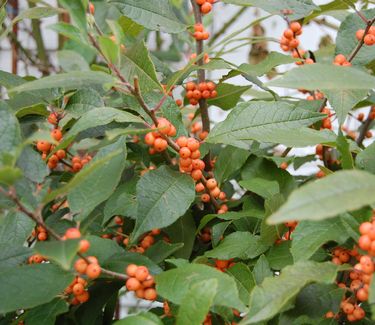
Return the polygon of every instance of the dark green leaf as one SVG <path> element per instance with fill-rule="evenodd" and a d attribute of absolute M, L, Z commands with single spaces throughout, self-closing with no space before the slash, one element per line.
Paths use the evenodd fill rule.
<path fill-rule="evenodd" d="M 228 110 L 234 107 L 239 101 L 241 96 L 244 92 L 250 88 L 250 86 L 238 86 L 230 84 L 224 83 L 219 83 L 216 89 L 218 93 L 217 97 L 207 100 L 208 105 L 212 105 L 220 107 L 224 110 Z"/>

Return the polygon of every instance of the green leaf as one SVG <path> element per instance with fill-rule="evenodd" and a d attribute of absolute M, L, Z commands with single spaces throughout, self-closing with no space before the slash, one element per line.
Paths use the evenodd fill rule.
<path fill-rule="evenodd" d="M 114 41 L 109 37 L 105 36 L 100 36 L 98 40 L 101 51 L 105 57 L 108 61 L 114 64 L 117 64 L 119 60 L 120 54 L 120 46 Z"/>
<path fill-rule="evenodd" d="M 161 263 L 167 258 L 184 246 L 184 244 L 182 243 L 178 243 L 172 244 L 168 243 L 163 240 L 159 240 L 161 241 L 158 241 L 153 245 L 145 251 L 145 256 L 149 257 L 151 260 L 158 264 Z"/>
<path fill-rule="evenodd" d="M 122 16 L 118 21 L 119 24 L 122 28 L 123 32 L 127 35 L 133 36 L 134 37 L 138 36 L 140 32 L 144 29 L 143 26 L 140 25 L 135 22 L 131 19 L 125 16 Z"/>
<path fill-rule="evenodd" d="M 163 325 L 162 321 L 159 318 L 159 317 L 154 314 L 150 312 L 141 312 L 140 314 L 134 315 L 127 316 L 127 317 L 121 320 L 115 322 L 114 325 L 141 325 L 139 324 L 146 325 Z"/>
<path fill-rule="evenodd" d="M 92 172 L 85 175 L 78 185 L 71 189 L 67 196 L 71 212 L 74 213 L 79 213 L 81 219 L 85 218 L 99 204 L 109 198 L 109 197 L 114 191 L 120 179 L 126 163 L 126 147 L 125 138 L 121 137 L 119 140 L 112 144 L 102 148 L 96 155 L 90 163 L 100 162 L 102 158 L 108 157 L 108 155 L 116 153 L 111 159 L 103 164 Z"/>
<path fill-rule="evenodd" d="M 19 168 L 15 168 L 8 166 L 3 166 L 5 167 L 0 167 L 0 184 L 8 185 L 12 185 L 18 180 L 22 177 L 22 172 Z"/>
<path fill-rule="evenodd" d="M 346 89 L 344 90 L 329 90 L 324 91 L 325 96 L 328 98 L 329 102 L 335 111 L 337 115 L 338 119 L 340 125 L 343 124 L 350 110 L 367 95 L 368 90 L 350 90 Z"/>
<path fill-rule="evenodd" d="M 88 64 L 86 60 L 78 53 L 74 51 L 70 50 L 62 50 L 57 52 L 57 56 L 58 62 L 60 66 L 65 72 L 78 71 L 89 71 L 90 69 Z"/>
<path fill-rule="evenodd" d="M 295 261 L 307 260 L 324 244 L 330 241 L 334 241 L 339 244 L 344 243 L 350 236 L 347 231 L 340 218 L 336 218 L 334 219 L 322 220 L 319 222 L 305 220 L 300 222 L 295 230 L 292 234 L 292 243 L 291 252 Z"/>
<path fill-rule="evenodd" d="M 202 281 L 196 283 L 190 287 L 186 294 L 182 299 L 180 308 L 179 308 L 176 321 L 176 325 L 200 325 L 204 320 L 209 310 L 211 305 L 213 304 L 214 298 L 217 293 L 218 285 L 218 279 L 210 279 Z"/>
<path fill-rule="evenodd" d="M 41 155 L 31 148 L 31 146 L 25 147 L 17 161 L 17 165 L 22 171 L 24 176 L 30 180 L 36 183 L 42 183 L 49 172 L 45 162 L 42 160 Z"/>
<path fill-rule="evenodd" d="M 66 137 L 74 136 L 83 131 L 87 129 L 92 128 L 99 126 L 106 125 L 112 122 L 125 123 L 141 123 L 144 121 L 142 119 L 128 112 L 113 108 L 109 107 L 96 107 L 83 114 L 81 118 L 78 120 L 67 134 Z"/>
<path fill-rule="evenodd" d="M 183 31 L 187 28 L 177 18 L 173 12 L 168 0 L 156 0 L 151 2 L 147 0 L 111 0 L 108 2 L 115 4 L 122 14 L 148 29 L 161 31 L 169 33 L 178 33 Z"/>
<path fill-rule="evenodd" d="M 31 234 L 33 228 L 35 224 L 28 216 L 18 210 L 17 212 L 9 212 L 3 217 L 0 216 L 0 243 L 5 244 L 22 245 L 25 241 Z"/>
<path fill-rule="evenodd" d="M 293 264 L 293 257 L 290 251 L 291 241 L 282 241 L 282 242 L 276 245 L 272 246 L 266 256 L 268 261 L 271 268 L 275 270 L 280 270 L 284 268 L 285 266 Z"/>
<path fill-rule="evenodd" d="M 303 146 L 315 143 L 321 143 L 315 141 L 322 140 L 326 142 L 323 138 L 326 134 L 310 129 L 304 127 L 322 119 L 325 115 L 318 113 L 310 112 L 304 109 L 296 108 L 284 102 L 274 102 L 256 101 L 238 104 L 231 112 L 225 120 L 214 127 L 206 141 L 213 143 L 219 143 L 230 144 L 241 148 L 248 149 L 253 140 L 264 142 L 281 143 L 290 146 Z"/>
<path fill-rule="evenodd" d="M 354 162 L 352 154 L 350 149 L 350 145 L 346 137 L 340 133 L 337 139 L 337 148 L 341 155 L 341 162 L 343 169 L 354 169 Z"/>
<path fill-rule="evenodd" d="M 64 290 L 73 280 L 74 274 L 66 272 L 52 264 L 44 263 L 24 266 L 0 269 L 0 290 L 8 294 L 0 296 L 0 313 L 5 313 L 21 309 L 31 308 L 49 302 Z"/>
<path fill-rule="evenodd" d="M 337 34 L 335 54 L 342 54 L 348 57 L 352 52 L 357 45 L 358 41 L 354 34 L 360 29 L 365 29 L 366 25 L 363 21 L 357 14 L 353 12 L 347 16 L 345 20 L 341 24 L 339 30 Z M 375 59 L 375 48 L 371 46 L 364 45 L 355 57 L 352 62 L 355 65 L 359 65 L 363 66 L 371 62 Z M 361 10 L 361 14 L 368 19 L 372 19 L 375 14 L 375 9 L 370 9 L 368 10 Z"/>
<path fill-rule="evenodd" d="M 64 241 L 40 242 L 37 243 L 34 248 L 36 252 L 37 252 L 43 256 L 60 264 L 63 269 L 70 270 L 72 262 L 75 257 L 79 247 L 79 240 L 66 240 Z"/>
<path fill-rule="evenodd" d="M 17 246 L 11 243 L 1 243 L 0 246 L 0 265 L 3 267 L 15 267 L 21 264 L 25 263 L 26 260 L 27 262 L 27 258 L 31 255 L 32 251 L 30 248 L 22 246 Z"/>
<path fill-rule="evenodd" d="M 233 147 L 234 146 L 227 146 L 222 150 L 221 150 L 219 154 L 216 162 L 214 171 L 215 177 L 220 184 L 227 180 L 235 173 L 239 171 L 246 161 L 250 155 L 249 151 Z"/>
<path fill-rule="evenodd" d="M 62 22 L 60 22 L 48 26 L 47 28 L 52 30 L 76 42 L 83 45 L 84 44 L 86 48 L 87 46 L 87 41 L 83 38 L 83 34 L 81 32 L 79 28 L 70 24 Z M 91 47 L 88 48 L 91 49 Z"/>
<path fill-rule="evenodd" d="M 185 215 L 180 218 L 174 223 L 168 227 L 162 230 L 167 234 L 170 239 L 172 243 L 183 243 L 183 247 L 176 251 L 173 255 L 177 258 L 184 258 L 189 259 L 191 255 L 193 249 L 195 238 L 196 228 L 194 220 L 190 213 L 186 213 Z"/>
<path fill-rule="evenodd" d="M 39 19 L 53 16 L 58 14 L 62 12 L 62 10 L 57 8 L 49 7 L 35 7 L 24 10 L 22 10 L 20 14 L 14 19 L 13 18 L 12 24 L 14 24 L 22 20 L 27 19 Z"/>
<path fill-rule="evenodd" d="M 256 236 L 249 232 L 243 232 L 237 231 L 227 236 L 213 249 L 206 252 L 205 256 L 222 260 L 227 260 L 232 258 L 249 259 L 254 258 L 258 256 L 267 250 L 268 246 L 264 245 L 260 242 L 260 237 Z"/>
<path fill-rule="evenodd" d="M 86 182 L 86 179 L 94 179 L 95 173 L 98 171 L 107 169 L 108 165 L 112 165 L 111 161 L 117 162 L 120 156 L 123 161 L 124 154 L 123 150 L 119 149 L 110 153 L 103 157 L 101 157 L 91 161 L 85 168 L 75 175 L 71 181 L 65 185 L 49 193 L 43 198 L 43 202 L 47 203 L 51 201 L 58 196 L 66 193 L 80 186 Z M 100 194 L 100 192 L 95 191 L 96 194 Z M 108 174 L 110 175 L 115 171 L 113 171 Z M 107 178 L 106 183 L 110 182 Z"/>
<path fill-rule="evenodd" d="M 0 101 L 0 158 L 3 153 L 8 152 L 12 152 L 15 148 L 21 141 L 21 133 L 19 124 L 15 116 L 12 112 L 10 108 L 4 101 Z"/>
<path fill-rule="evenodd" d="M 72 72 L 64 73 L 50 76 L 39 79 L 25 83 L 9 90 L 14 93 L 26 92 L 36 90 L 56 88 L 62 87 L 66 90 L 70 90 L 75 89 L 95 86 L 99 86 L 103 87 L 106 85 L 112 85 L 115 83 L 115 79 L 110 75 L 103 72 L 95 71 L 74 71 Z"/>
<path fill-rule="evenodd" d="M 190 176 L 177 172 L 173 171 L 166 166 L 162 166 L 156 170 L 146 173 L 140 180 L 137 185 L 137 194 L 138 208 L 136 224 L 132 236 L 133 242 L 142 234 L 155 228 L 162 228 L 170 225 L 185 213 L 195 198 L 194 182 Z"/>
<path fill-rule="evenodd" d="M 232 84 L 224 83 L 219 83 L 216 89 L 218 93 L 217 97 L 207 100 L 208 105 L 213 105 L 221 108 L 224 110 L 228 110 L 232 108 L 237 104 L 240 99 L 241 95 L 251 87 L 249 86 L 237 86 Z"/>
<path fill-rule="evenodd" d="M 276 181 L 272 181 L 260 178 L 252 178 L 252 179 L 240 181 L 239 184 L 246 189 L 261 196 L 265 198 L 270 198 L 280 192 L 279 183 Z"/>
<path fill-rule="evenodd" d="M 59 3 L 65 8 L 69 11 L 69 14 L 72 20 L 77 27 L 84 33 L 87 31 L 86 9 L 82 1 L 59 0 Z"/>
<path fill-rule="evenodd" d="M 166 271 L 156 276 L 155 279 L 157 285 L 156 288 L 158 294 L 173 303 L 180 305 L 192 286 L 199 282 L 212 279 L 216 279 L 218 284 L 217 292 L 214 298 L 213 304 L 216 306 L 225 306 L 238 309 L 240 311 L 244 311 L 245 307 L 239 298 L 237 287 L 233 278 L 211 267 L 200 264 L 185 264 L 178 268 Z"/>
<path fill-rule="evenodd" d="M 223 2 L 228 3 L 239 5 L 254 6 L 262 9 L 268 12 L 273 14 L 277 14 L 283 16 L 284 9 L 292 12 L 292 14 L 287 17 L 292 20 L 296 20 L 306 16 L 314 10 L 319 9 L 311 0 L 270 0 L 266 1 L 260 0 L 223 0 Z"/>
<path fill-rule="evenodd" d="M 358 209 L 364 206 L 375 202 L 373 194 L 375 190 L 375 176 L 366 172 L 355 170 L 345 170 L 336 172 L 321 179 L 309 183 L 294 191 L 283 206 L 267 220 L 268 223 L 275 224 L 291 220 L 321 220 L 327 218 L 333 217 L 341 213 Z"/>
<path fill-rule="evenodd" d="M 265 278 L 261 285 L 256 286 L 251 293 L 250 303 L 250 307 L 248 315 L 242 322 L 244 324 L 253 324 L 270 319 L 291 302 L 301 289 L 308 284 L 315 282 L 328 284 L 334 282 L 339 267 L 330 262 L 319 263 L 307 261 L 305 262 L 299 262 L 291 266 L 286 267 L 279 276 Z"/>
<path fill-rule="evenodd" d="M 51 325 L 55 324 L 56 318 L 59 315 L 65 313 L 69 310 L 68 303 L 64 300 L 60 298 L 56 298 L 50 302 L 39 306 L 30 310 L 26 312 L 25 318 L 25 322 L 30 325 L 37 325 L 41 324 L 46 325 Z"/>
<path fill-rule="evenodd" d="M 229 268 L 228 268 L 226 272 L 234 278 L 236 282 L 239 293 L 240 298 L 245 305 L 247 305 L 249 301 L 251 291 L 254 287 L 256 285 L 254 277 L 248 266 L 243 263 L 235 263 L 235 265 Z"/>
<path fill-rule="evenodd" d="M 269 263 L 267 259 L 264 255 L 261 255 L 256 262 L 256 263 L 253 270 L 254 277 L 256 281 L 256 284 L 261 284 L 265 278 L 274 276 L 273 275 L 273 273 L 270 267 Z"/>
<path fill-rule="evenodd" d="M 128 80 L 132 85 L 134 82 L 134 78 L 138 77 L 140 86 L 142 92 L 146 92 L 150 90 L 157 89 L 161 90 L 161 86 L 157 78 L 157 77 L 154 65 L 150 57 L 149 52 L 143 40 L 138 42 L 129 49 L 124 56 L 121 57 L 122 64 L 121 67 L 121 71 L 126 80 Z"/>
<path fill-rule="evenodd" d="M 315 63 L 310 65 L 304 65 L 289 71 L 281 77 L 273 80 L 267 83 L 267 86 L 289 88 L 295 89 L 302 88 L 310 90 L 319 89 L 324 91 L 329 90 L 357 90 L 362 89 L 367 90 L 375 88 L 375 77 L 353 67 L 345 67 L 333 65 Z"/>
<path fill-rule="evenodd" d="M 358 168 L 363 169 L 374 174 L 375 174 L 375 142 L 371 144 L 357 155 L 356 158 L 356 164 Z"/>
<path fill-rule="evenodd" d="M 112 217 L 116 215 L 127 216 L 135 219 L 137 215 L 137 203 L 135 194 L 132 193 L 131 189 L 128 188 L 127 184 L 123 184 L 117 188 L 115 192 L 110 196 L 105 205 L 103 213 L 104 213 L 102 224 L 106 224 Z"/>

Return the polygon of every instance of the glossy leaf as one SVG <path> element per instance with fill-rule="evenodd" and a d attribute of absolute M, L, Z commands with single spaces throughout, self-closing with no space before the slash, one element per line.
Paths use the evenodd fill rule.
<path fill-rule="evenodd" d="M 290 196 L 287 201 L 277 212 L 270 216 L 267 222 L 271 224 L 275 224 L 291 220 L 320 220 L 333 217 L 341 213 L 358 209 L 368 204 L 374 203 L 375 199 L 372 194 L 375 190 L 375 176 L 366 172 L 355 170 L 340 171 L 325 177 L 319 180 L 311 182 L 294 191 Z"/>
<path fill-rule="evenodd" d="M 232 109 L 237 104 L 240 99 L 241 95 L 251 87 L 247 86 L 238 86 L 226 83 L 218 83 L 216 90 L 218 92 L 218 96 L 214 98 L 207 100 L 208 105 L 213 105 L 219 107 L 224 110 Z"/>

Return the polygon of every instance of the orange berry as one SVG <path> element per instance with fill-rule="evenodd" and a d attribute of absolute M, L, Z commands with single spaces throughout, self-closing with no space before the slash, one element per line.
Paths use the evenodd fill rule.
<path fill-rule="evenodd" d="M 143 266 L 139 266 L 136 271 L 135 276 L 139 281 L 144 281 L 149 276 L 149 272 L 147 268 L 148 267 Z"/>
<path fill-rule="evenodd" d="M 65 158 L 66 156 L 65 150 L 60 149 L 60 151 L 59 149 L 56 153 L 56 155 L 60 160 Z"/>
<path fill-rule="evenodd" d="M 78 295 L 79 295 L 83 294 L 85 290 L 83 284 L 79 283 L 77 283 L 73 286 L 72 290 L 73 294 L 77 296 Z"/>
<path fill-rule="evenodd" d="M 157 228 L 155 229 L 153 229 L 151 230 L 151 234 L 155 236 L 160 234 L 161 232 L 161 230 Z"/>
<path fill-rule="evenodd" d="M 149 275 L 146 279 L 146 280 L 142 282 L 142 285 L 146 288 L 152 287 L 155 283 L 154 278 L 152 275 Z"/>
<path fill-rule="evenodd" d="M 149 288 L 144 291 L 144 299 L 148 300 L 153 301 L 157 298 L 157 294 L 155 289 L 151 288 Z"/>
<path fill-rule="evenodd" d="M 369 46 L 371 46 L 375 44 L 375 36 L 372 34 L 367 34 L 364 38 L 364 43 Z"/>
<path fill-rule="evenodd" d="M 89 295 L 88 291 L 84 291 L 83 294 L 79 295 L 75 297 L 80 303 L 84 303 L 88 301 L 89 299 Z"/>
<path fill-rule="evenodd" d="M 153 145 L 155 141 L 155 137 L 152 132 L 150 132 L 146 134 L 144 139 L 146 144 L 150 146 L 152 146 Z"/>
<path fill-rule="evenodd" d="M 214 98 L 217 97 L 218 94 L 216 90 L 213 90 L 210 95 L 210 98 Z"/>
<path fill-rule="evenodd" d="M 135 296 L 136 294 L 137 298 L 142 299 L 144 298 L 144 294 L 145 290 L 142 288 L 139 289 L 135 291 Z"/>
<path fill-rule="evenodd" d="M 159 118 L 158 121 L 157 127 L 160 129 L 159 132 L 166 135 L 170 132 L 171 124 L 167 119 L 163 118 Z"/>
<path fill-rule="evenodd" d="M 192 159 L 190 158 L 180 158 L 180 159 L 179 163 L 181 167 L 189 167 L 192 163 Z"/>
<path fill-rule="evenodd" d="M 206 183 L 206 187 L 210 190 L 212 190 L 217 187 L 217 183 L 216 179 L 212 178 L 210 179 L 208 179 Z"/>
<path fill-rule="evenodd" d="M 363 289 L 365 288 L 362 288 L 358 289 L 358 290 L 356 294 L 357 299 L 360 301 L 366 301 L 368 298 L 368 294 L 367 290 Z"/>
<path fill-rule="evenodd" d="M 204 203 L 208 203 L 210 200 L 210 195 L 206 193 L 205 193 L 201 195 L 201 199 Z"/>
<path fill-rule="evenodd" d="M 185 158 L 185 159 L 190 157 L 191 156 L 191 152 L 189 148 L 185 147 L 183 147 L 179 150 L 179 154 L 181 158 Z"/>
<path fill-rule="evenodd" d="M 356 36 L 357 40 L 361 41 L 365 33 L 365 30 L 361 29 L 359 29 L 358 31 L 357 29 Z"/>
<path fill-rule="evenodd" d="M 135 277 L 136 272 L 138 268 L 138 266 L 134 264 L 129 264 L 126 269 L 126 274 L 130 277 Z"/>
<path fill-rule="evenodd" d="M 79 252 L 81 253 L 85 253 L 89 250 L 90 246 L 90 242 L 88 240 L 84 239 L 79 242 Z"/>
<path fill-rule="evenodd" d="M 203 175 L 201 170 L 197 169 L 195 171 L 194 169 L 191 173 L 192 178 L 197 181 L 201 179 Z"/>
<path fill-rule="evenodd" d="M 199 159 L 200 157 L 200 151 L 198 150 L 196 150 L 192 152 L 191 153 L 190 157 L 193 159 Z"/>
<path fill-rule="evenodd" d="M 210 191 L 210 193 L 213 197 L 218 198 L 219 196 L 221 191 L 220 191 L 219 187 L 215 187 L 214 189 Z"/>
<path fill-rule="evenodd" d="M 288 168 L 288 163 L 287 162 L 283 162 L 280 164 L 280 168 L 284 170 Z"/>
<path fill-rule="evenodd" d="M 86 274 L 89 278 L 94 279 L 95 279 L 100 276 L 101 272 L 101 268 L 98 264 L 94 263 L 92 263 L 88 265 L 86 270 Z"/>
<path fill-rule="evenodd" d="M 161 152 L 167 149 L 168 145 L 167 141 L 166 140 L 161 138 L 157 138 L 157 140 L 156 138 L 153 146 L 154 148 L 157 152 Z"/>
<path fill-rule="evenodd" d="M 94 16 L 95 11 L 95 7 L 93 3 L 90 2 L 89 5 L 89 10 L 92 16 L 93 14 Z"/>
<path fill-rule="evenodd" d="M 37 150 L 41 152 L 48 152 L 50 150 L 51 146 L 51 144 L 49 142 L 45 141 L 38 141 L 37 144 Z"/>
<path fill-rule="evenodd" d="M 81 237 L 81 233 L 80 233 L 79 229 L 75 228 L 70 228 L 66 230 L 65 235 L 66 239 L 74 239 L 79 238 Z"/>
<path fill-rule="evenodd" d="M 203 32 L 204 28 L 202 24 L 199 23 L 194 25 L 194 30 L 197 32 Z"/>
<path fill-rule="evenodd" d="M 205 188 L 203 184 L 201 183 L 197 183 L 195 187 L 196 192 L 203 192 Z"/>
<path fill-rule="evenodd" d="M 192 152 L 198 150 L 200 146 L 199 141 L 197 141 L 197 140 L 193 138 L 189 138 L 187 142 L 187 146 Z"/>
<path fill-rule="evenodd" d="M 354 310 L 352 315 L 355 317 L 355 320 L 360 320 L 364 318 L 365 316 L 365 312 L 361 307 L 357 306 L 356 306 L 355 310 Z"/>
<path fill-rule="evenodd" d="M 203 14 L 207 14 L 212 10 L 212 6 L 209 2 L 205 2 L 201 7 L 200 10 Z"/>
<path fill-rule="evenodd" d="M 180 147 L 186 147 L 188 142 L 188 138 L 184 136 L 179 137 L 176 141 L 176 142 L 179 146 Z"/>
<path fill-rule="evenodd" d="M 300 23 L 298 22 L 292 22 L 290 25 L 290 29 L 295 33 L 299 32 L 301 29 L 302 28 Z"/>
<path fill-rule="evenodd" d="M 51 137 L 55 139 L 56 141 L 60 141 L 62 138 L 62 133 L 60 129 L 53 129 L 55 130 L 51 131 Z"/>
<path fill-rule="evenodd" d="M 77 260 L 74 265 L 74 269 L 79 273 L 84 274 L 86 271 L 88 265 L 86 261 L 83 259 L 81 258 Z"/>

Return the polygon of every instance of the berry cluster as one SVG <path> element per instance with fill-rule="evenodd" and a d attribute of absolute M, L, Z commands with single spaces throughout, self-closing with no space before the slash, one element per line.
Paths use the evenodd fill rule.
<path fill-rule="evenodd" d="M 148 249 L 155 243 L 155 236 L 157 236 L 161 234 L 161 230 L 159 229 L 153 229 L 152 231 L 148 233 L 143 235 L 140 240 L 139 245 L 135 247 L 132 247 L 129 251 L 137 252 L 138 253 L 142 254 Z M 129 244 L 129 239 L 128 237 L 123 240 L 123 244 L 126 246 L 130 245 Z"/>
<path fill-rule="evenodd" d="M 37 238 L 38 241 L 43 241 L 47 240 L 48 236 L 48 234 L 45 228 L 41 226 L 37 226 L 32 232 L 32 236 Z"/>
<path fill-rule="evenodd" d="M 92 256 L 90 256 L 85 259 L 81 258 L 76 261 L 74 265 L 75 270 L 79 273 L 81 274 L 85 274 L 91 279 L 95 279 L 99 277 L 101 273 L 101 268 L 98 261 L 96 257 Z"/>
<path fill-rule="evenodd" d="M 375 44 L 375 27 L 373 26 L 371 26 L 366 34 L 364 33 L 367 32 L 363 29 L 359 29 L 356 33 L 356 36 L 357 40 L 361 41 L 363 39 L 364 44 L 371 46 Z"/>
<path fill-rule="evenodd" d="M 194 122 L 191 126 L 191 133 L 195 134 L 199 139 L 203 141 L 208 135 L 208 132 L 206 131 L 202 131 L 202 123 L 198 122 Z"/>
<path fill-rule="evenodd" d="M 194 27 L 194 31 L 193 36 L 197 41 L 206 40 L 209 38 L 210 34 L 205 30 L 203 25 L 201 24 L 195 24 Z"/>
<path fill-rule="evenodd" d="M 71 239 L 77 239 L 81 238 L 81 234 L 78 228 L 70 228 L 68 229 L 67 229 L 63 237 L 62 236 L 62 240 Z M 81 253 L 85 253 L 89 250 L 90 246 L 90 242 L 89 241 L 85 239 L 81 239 L 79 243 L 79 252 Z"/>
<path fill-rule="evenodd" d="M 189 173 L 193 179 L 197 181 L 201 179 L 203 175 L 202 171 L 203 171 L 205 167 L 205 163 L 200 158 L 200 150 L 199 152 L 200 145 L 199 141 L 193 138 L 189 138 L 182 136 L 177 139 L 176 143 L 180 146 L 179 154 L 180 158 L 179 163 L 180 172 L 185 173 Z"/>
<path fill-rule="evenodd" d="M 322 120 L 322 129 L 332 129 L 332 125 L 331 118 L 333 115 L 328 107 L 324 107 L 321 111 L 321 113 L 325 114 L 328 116 Z"/>
<path fill-rule="evenodd" d="M 208 14 L 212 9 L 212 4 L 214 4 L 216 0 L 195 0 L 197 4 L 198 5 L 200 6 L 200 10 L 202 14 Z"/>
<path fill-rule="evenodd" d="M 86 288 L 87 286 L 87 281 L 84 279 L 78 276 L 76 276 L 72 283 L 63 291 L 67 295 L 73 295 L 73 297 L 70 301 L 71 306 L 72 305 L 76 305 L 87 302 L 89 299 L 89 293 Z"/>
<path fill-rule="evenodd" d="M 215 178 L 212 178 L 207 180 L 205 184 L 201 183 L 197 183 L 195 188 L 198 193 L 206 192 L 201 195 L 201 198 L 202 202 L 206 203 L 210 202 L 211 198 L 211 196 L 216 199 L 218 199 L 224 202 L 226 201 L 226 196 L 225 192 L 221 191 Z M 216 213 L 221 214 L 225 213 L 229 210 L 226 204 L 222 204 Z"/>
<path fill-rule="evenodd" d="M 215 98 L 217 95 L 216 86 L 213 82 L 209 81 L 211 82 L 204 82 L 197 84 L 193 82 L 188 82 L 185 87 L 186 91 L 186 97 L 191 105 L 197 105 L 199 100 L 202 98 L 204 99 Z"/>
<path fill-rule="evenodd" d="M 348 62 L 346 58 L 343 54 L 339 54 L 335 56 L 333 64 L 340 66 L 350 66 L 352 65 L 349 61 Z"/>
<path fill-rule="evenodd" d="M 280 46 L 282 50 L 287 52 L 290 51 L 294 50 L 298 48 L 300 42 L 299 41 L 296 37 L 302 34 L 302 28 L 300 23 L 296 22 L 291 22 L 288 29 L 285 30 L 282 37 L 280 41 Z"/>
<path fill-rule="evenodd" d="M 136 296 L 141 299 L 144 299 L 152 301 L 156 300 L 157 296 L 154 279 L 152 275 L 150 275 L 148 268 L 144 266 L 138 266 L 134 264 L 129 264 L 126 269 L 126 273 L 129 277 L 126 282 L 126 288 L 130 291 L 134 291 Z"/>
<path fill-rule="evenodd" d="M 165 140 L 165 136 L 169 136 L 172 137 L 176 135 L 176 129 L 167 119 L 163 118 L 158 118 L 157 126 L 153 125 L 152 126 L 153 129 L 157 128 L 160 130 L 156 131 L 150 132 L 146 134 L 144 139 L 146 144 L 150 146 L 149 153 L 154 154 L 157 152 L 162 152 L 166 150 L 168 146 L 168 142 Z"/>

